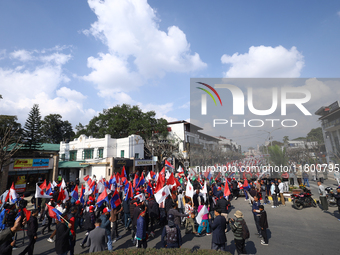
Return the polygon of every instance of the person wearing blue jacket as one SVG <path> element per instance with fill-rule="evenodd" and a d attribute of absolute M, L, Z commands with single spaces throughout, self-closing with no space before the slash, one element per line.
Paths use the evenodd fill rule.
<path fill-rule="evenodd" d="M 225 246 L 227 239 L 225 234 L 226 226 L 227 228 L 227 223 L 226 218 L 221 215 L 221 210 L 220 208 L 216 208 L 215 212 L 214 210 L 215 218 L 213 222 L 212 223 L 212 218 L 210 214 L 209 215 L 209 224 L 211 225 L 212 233 L 212 240 L 211 249 L 213 250 L 217 250 L 226 251 Z"/>
<path fill-rule="evenodd" d="M 254 196 L 254 200 L 252 206 L 252 210 L 254 218 L 255 223 L 257 230 L 259 236 L 262 237 L 261 233 L 260 220 L 260 212 L 259 207 L 261 204 L 257 196 Z"/>
<path fill-rule="evenodd" d="M 108 242 L 107 241 L 108 250 L 111 251 L 112 249 L 111 229 L 111 221 L 110 212 L 112 211 L 107 208 L 104 208 L 103 213 L 100 217 L 101 221 L 102 221 L 101 226 L 103 228 L 106 230 L 106 234 Z"/>
<path fill-rule="evenodd" d="M 145 249 L 147 248 L 147 244 L 146 227 L 146 222 L 145 220 L 146 208 L 144 204 L 139 208 L 141 208 L 141 212 L 137 219 L 137 229 L 136 231 L 137 247 L 140 248 L 143 246 L 144 250 Z"/>

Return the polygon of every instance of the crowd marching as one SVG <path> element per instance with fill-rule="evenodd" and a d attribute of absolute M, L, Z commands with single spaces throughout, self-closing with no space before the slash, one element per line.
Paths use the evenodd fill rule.
<path fill-rule="evenodd" d="M 241 193 L 245 195 L 245 200 L 250 203 L 255 225 L 262 245 L 268 245 L 267 231 L 268 227 L 267 215 L 264 206 L 270 203 L 268 196 L 272 196 L 273 208 L 279 206 L 278 198 L 281 197 L 281 206 L 285 205 L 283 197 L 283 185 L 280 179 L 271 179 L 267 176 L 259 176 L 254 179 L 246 179 L 237 180 L 231 177 L 219 175 L 213 179 L 210 174 L 204 175 L 189 175 L 182 170 L 174 174 L 174 171 L 168 171 L 164 168 L 157 174 L 151 171 L 147 172 L 138 172 L 128 176 L 124 168 L 121 172 L 111 176 L 108 181 L 101 177 L 98 181 L 96 176 L 86 176 L 83 184 L 75 183 L 65 183 L 64 179 L 56 183 L 44 183 L 36 187 L 36 192 L 31 201 L 36 208 L 31 211 L 26 210 L 27 202 L 16 194 L 14 186 L 2 196 L 2 203 L 0 219 L 0 254 L 12 254 L 12 250 L 16 248 L 17 231 L 27 224 L 28 245 L 21 254 L 33 254 L 38 228 L 38 220 L 43 222 L 42 236 L 48 233 L 48 242 L 55 243 L 55 250 L 57 254 L 74 254 L 74 248 L 76 244 L 76 234 L 78 227 L 87 231 L 79 245 L 84 248 L 89 246 L 89 252 L 94 252 L 113 249 L 114 244 L 121 238 L 118 228 L 119 223 L 123 225 L 125 229 L 131 233 L 131 244 L 139 248 L 148 248 L 148 239 L 155 238 L 155 230 L 156 226 L 162 227 L 161 238 L 163 247 L 170 248 L 180 248 L 182 244 L 181 228 L 185 228 L 185 234 L 204 235 L 212 235 L 211 249 L 226 251 L 226 233 L 230 228 L 233 233 L 236 251 L 240 254 L 246 253 L 245 246 L 245 240 L 249 238 L 250 234 L 242 212 L 238 209 L 234 214 L 235 218 L 228 218 L 232 199 L 238 199 Z M 338 190 L 337 199 L 340 204 L 340 190 Z M 57 225 L 53 231 L 52 225 Z"/>

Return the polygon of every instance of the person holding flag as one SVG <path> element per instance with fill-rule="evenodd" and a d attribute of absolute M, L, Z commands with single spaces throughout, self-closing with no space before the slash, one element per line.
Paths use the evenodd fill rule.
<path fill-rule="evenodd" d="M 34 247 L 37 237 L 38 224 L 38 220 L 37 218 L 39 211 L 38 209 L 33 209 L 31 213 L 30 219 L 27 222 L 27 234 L 29 239 L 29 243 L 27 247 L 24 249 L 25 250 L 18 255 L 23 255 L 27 253 L 29 254 L 27 255 L 33 255 Z"/>
<path fill-rule="evenodd" d="M 110 201 L 111 209 L 110 216 L 111 214 L 110 220 L 112 223 L 111 233 L 112 243 L 114 243 L 121 238 L 118 233 L 118 215 L 123 209 L 123 207 L 121 205 L 121 200 L 118 192 L 116 189 Z"/>

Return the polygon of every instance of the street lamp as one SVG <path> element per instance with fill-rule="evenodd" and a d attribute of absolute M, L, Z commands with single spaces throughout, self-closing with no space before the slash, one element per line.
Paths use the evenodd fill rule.
<path fill-rule="evenodd" d="M 272 147 L 272 144 L 271 133 L 282 128 L 282 127 L 275 129 L 271 131 L 261 130 L 257 130 L 259 131 L 263 131 L 268 133 L 269 135 L 269 139 Z"/>

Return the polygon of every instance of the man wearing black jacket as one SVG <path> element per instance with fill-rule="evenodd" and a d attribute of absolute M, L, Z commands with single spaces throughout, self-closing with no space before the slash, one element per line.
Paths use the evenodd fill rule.
<path fill-rule="evenodd" d="M 197 211 L 199 205 L 203 204 L 204 202 L 204 201 L 203 197 L 199 195 L 200 191 L 200 189 L 196 189 L 196 193 L 193 196 L 193 202 L 195 210 Z"/>
<path fill-rule="evenodd" d="M 221 194 L 219 199 L 218 199 L 216 204 L 216 208 L 218 208 L 221 210 L 221 214 L 227 221 L 228 219 L 228 207 L 230 206 L 230 202 L 224 198 L 223 194 Z"/>
<path fill-rule="evenodd" d="M 211 227 L 213 233 L 212 234 L 212 240 L 211 249 L 216 250 L 226 251 L 225 246 L 225 244 L 227 241 L 225 234 L 227 221 L 226 220 L 221 214 L 221 209 L 217 208 L 215 211 L 215 218 L 213 222 L 211 220 L 212 218 L 210 214 L 209 217 L 209 223 Z"/>
<path fill-rule="evenodd" d="M 61 222 L 58 222 L 56 228 L 56 235 L 55 246 L 55 250 L 58 255 L 61 254 L 67 254 L 68 251 L 70 251 L 70 244 L 69 242 L 70 230 L 72 226 L 71 224 L 66 225 L 62 219 Z M 65 213 L 63 216 L 64 218 L 67 217 Z"/>
<path fill-rule="evenodd" d="M 38 222 L 37 218 L 39 211 L 38 209 L 33 209 L 32 212 L 31 216 L 27 223 L 27 234 L 29 239 L 29 243 L 28 245 L 23 252 L 22 252 L 18 255 L 23 255 L 27 253 L 29 254 L 27 255 L 33 255 L 34 245 L 36 241 L 37 238 Z"/>
<path fill-rule="evenodd" d="M 261 240 L 261 244 L 264 245 L 268 245 L 267 228 L 268 228 L 267 215 L 263 205 L 261 205 L 259 206 L 260 214 L 260 218 L 259 222 L 261 229 L 261 234 L 263 238 L 263 240 Z"/>

